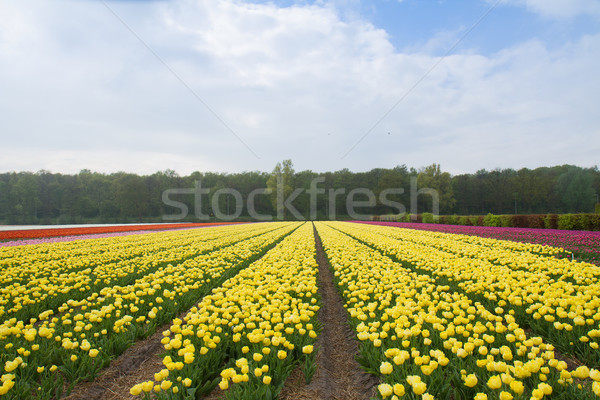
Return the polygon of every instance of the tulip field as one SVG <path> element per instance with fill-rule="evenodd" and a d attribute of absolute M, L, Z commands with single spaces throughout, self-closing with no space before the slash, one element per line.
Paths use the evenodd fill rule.
<path fill-rule="evenodd" d="M 0 242 L 0 399 L 61 399 L 84 383 L 99 380 L 114 360 L 125 357 L 129 348 L 153 336 L 160 335 L 159 367 L 149 376 L 122 388 L 122 398 L 153 399 L 276 399 L 287 385 L 310 385 L 325 356 L 318 338 L 329 327 L 318 319 L 322 307 L 320 267 L 330 268 L 352 335 L 347 338 L 358 346 L 355 358 L 362 369 L 377 378 L 375 395 L 381 399 L 600 399 L 600 266 L 566 257 L 570 253 L 561 246 L 381 225 L 343 222 L 268 222 L 129 233 L 106 229 L 107 235 L 71 236 L 61 242 L 32 233 L 36 241 Z M 299 371 L 301 382 L 289 378 Z"/>

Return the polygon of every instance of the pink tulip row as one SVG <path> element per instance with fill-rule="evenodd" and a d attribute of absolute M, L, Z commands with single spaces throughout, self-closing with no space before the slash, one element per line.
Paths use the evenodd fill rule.
<path fill-rule="evenodd" d="M 402 228 L 432 231 L 457 234 L 473 235 L 482 237 L 539 244 L 562 248 L 573 254 L 575 258 L 600 265 L 600 232 L 596 231 L 574 231 L 547 229 L 515 228 L 503 227 L 487 227 L 418 223 L 389 222 L 369 221 L 355 221 L 370 224 L 377 225 L 394 226 Z"/>

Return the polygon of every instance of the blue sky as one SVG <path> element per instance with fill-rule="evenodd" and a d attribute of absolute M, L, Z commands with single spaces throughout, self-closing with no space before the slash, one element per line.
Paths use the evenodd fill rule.
<path fill-rule="evenodd" d="M 346 1 L 332 2 L 340 11 L 342 18 L 349 19 L 363 18 L 388 33 L 390 41 L 398 50 L 415 51 L 435 37 L 444 34 L 451 33 L 456 40 L 484 16 L 485 17 L 457 48 L 457 52 L 475 50 L 488 55 L 523 41 L 535 38 L 542 40 L 550 46 L 559 46 L 566 41 L 575 40 L 584 34 L 593 34 L 599 32 L 599 21 L 592 15 L 584 13 L 561 16 L 542 14 L 520 4 L 516 4 L 505 1 L 457 0 L 390 0 L 356 1 Z M 275 4 L 281 7 L 288 7 L 300 4 L 322 4 L 327 2 L 317 1 L 267 1 L 253 0 L 254 4 Z M 453 43 L 446 48 L 441 47 L 435 48 L 442 56 Z"/>
<path fill-rule="evenodd" d="M 271 170 L 275 163 L 291 157 L 297 170 L 329 171 L 345 168 L 358 171 L 405 164 L 417 168 L 436 162 L 454 174 L 482 169 L 536 167 L 569 163 L 589 167 L 597 164 L 600 147 L 600 76 L 600 0 L 471 0 L 376 0 L 261 1 L 223 0 L 106 0 L 3 0 L 0 4 L 0 112 L 3 145 L 0 149 L 0 171 L 14 170 L 76 172 L 85 168 L 103 172 L 128 171 L 144 174 L 171 168 L 183 174 L 199 171 Z"/>

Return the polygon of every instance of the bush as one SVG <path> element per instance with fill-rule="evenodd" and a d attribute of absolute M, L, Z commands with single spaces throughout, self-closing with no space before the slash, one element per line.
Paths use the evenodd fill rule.
<path fill-rule="evenodd" d="M 511 217 L 512 221 L 512 226 L 514 227 L 527 228 L 528 226 L 528 216 L 526 215 L 514 215 Z"/>
<path fill-rule="evenodd" d="M 533 228 L 540 229 L 544 228 L 544 217 L 545 216 L 536 214 L 537 215 L 528 215 L 527 218 L 528 219 L 526 228 Z"/>
<path fill-rule="evenodd" d="M 496 227 L 500 226 L 500 217 L 495 215 L 491 213 L 488 213 L 483 219 L 483 226 L 492 227 Z"/>
<path fill-rule="evenodd" d="M 500 218 L 500 226 L 503 227 L 514 227 L 514 224 L 510 215 L 501 215 Z"/>
<path fill-rule="evenodd" d="M 422 214 L 421 213 L 422 223 L 433 223 L 438 219 L 431 213 L 427 212 Z"/>
<path fill-rule="evenodd" d="M 595 206 L 595 212 L 596 214 L 600 214 L 600 203 L 596 203 Z"/>
<path fill-rule="evenodd" d="M 458 225 L 462 225 L 467 226 L 471 225 L 471 222 L 469 217 L 467 216 L 461 216 L 459 217 L 458 218 Z"/>
<path fill-rule="evenodd" d="M 549 229 L 558 229 L 558 215 L 554 214 L 548 214 L 544 216 L 543 220 L 544 224 L 544 228 Z"/>
<path fill-rule="evenodd" d="M 590 218 L 591 226 L 591 230 L 597 231 L 600 230 L 600 214 L 594 214 L 589 216 Z"/>
<path fill-rule="evenodd" d="M 470 216 L 469 219 L 470 225 L 475 226 L 482 226 L 483 222 L 483 217 L 475 216 Z"/>
<path fill-rule="evenodd" d="M 558 216 L 557 227 L 558 229 L 565 230 L 572 230 L 576 229 L 577 223 L 577 216 L 572 214 L 563 214 Z"/>
<path fill-rule="evenodd" d="M 447 223 L 453 225 L 458 225 L 459 223 L 459 218 L 455 213 L 454 215 L 448 216 L 447 219 Z"/>

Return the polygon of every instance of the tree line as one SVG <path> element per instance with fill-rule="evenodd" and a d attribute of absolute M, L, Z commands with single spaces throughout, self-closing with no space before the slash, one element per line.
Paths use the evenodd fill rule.
<path fill-rule="evenodd" d="M 353 172 L 347 169 L 331 172 L 295 171 L 290 159 L 278 164 L 271 173 L 257 171 L 234 173 L 194 172 L 187 176 L 181 176 L 171 169 L 144 176 L 122 172 L 107 174 L 83 170 L 73 175 L 47 172 L 49 171 L 0 173 L 0 224 L 48 224 L 146 222 L 163 221 L 177 211 L 164 198 L 164 191 L 175 192 L 168 198 L 185 206 L 190 212 L 183 221 L 197 221 L 200 214 L 215 219 L 214 207 L 231 216 L 237 200 L 229 195 L 213 196 L 223 189 L 232 189 L 240 193 L 243 199 L 253 198 L 253 210 L 262 215 L 278 216 L 278 181 L 281 185 L 279 195 L 286 199 L 294 196 L 290 203 L 305 218 L 310 219 L 311 202 L 315 203 L 316 219 L 328 219 L 334 206 L 337 219 L 349 218 L 347 210 L 348 195 L 355 191 L 355 200 L 364 201 L 357 211 L 372 215 L 394 214 L 403 211 L 410 212 L 416 189 L 416 212 L 429 212 L 433 211 L 433 197 L 422 188 L 434 188 L 439 198 L 439 212 L 443 215 L 566 213 L 593 212 L 600 192 L 600 172 L 597 167 L 586 168 L 570 165 L 537 168 L 480 170 L 470 174 L 452 175 L 435 164 L 417 170 L 404 165 L 389 169 L 376 168 L 366 172 Z M 244 203 L 237 220 L 250 220 L 252 215 Z M 190 194 L 199 182 L 206 191 L 202 199 Z M 310 194 L 311 183 L 317 178 L 320 191 L 317 197 Z M 284 218 L 297 218 L 285 210 Z M 258 195 L 250 196 L 258 190 Z"/>

